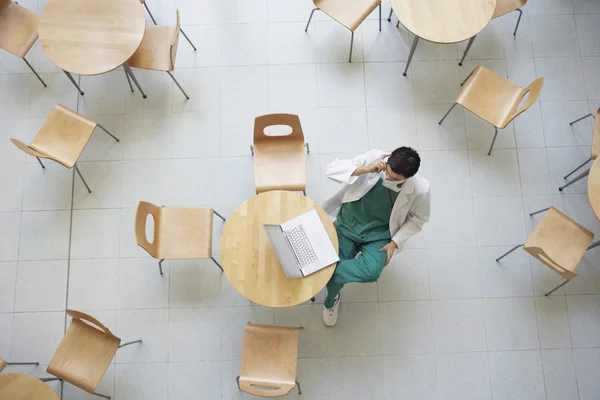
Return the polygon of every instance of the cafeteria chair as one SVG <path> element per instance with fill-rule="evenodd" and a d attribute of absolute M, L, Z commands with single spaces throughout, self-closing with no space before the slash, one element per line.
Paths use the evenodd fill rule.
<path fill-rule="evenodd" d="M 10 0 L 0 0 L 0 48 L 22 59 L 44 86 L 48 87 L 42 79 L 25 57 L 38 38 L 38 34 L 39 16 L 25 8 Z"/>
<path fill-rule="evenodd" d="M 319 9 L 343 26 L 351 31 L 351 39 L 349 57 L 349 62 L 351 62 L 353 45 L 354 33 L 358 27 L 369 15 L 376 7 L 379 7 L 379 31 L 381 31 L 381 0 L 313 0 L 315 7 L 311 12 L 310 16 L 305 29 L 307 31 L 315 11 Z"/>
<path fill-rule="evenodd" d="M 287 395 L 294 387 L 298 386 L 298 395 L 302 394 L 300 385 L 296 379 L 296 374 L 298 354 L 298 330 L 303 328 L 291 327 L 272 326 L 247 323 L 245 330 L 240 375 L 236 378 L 239 390 L 256 396 L 267 397 L 274 397 Z"/>
<path fill-rule="evenodd" d="M 440 125 L 456 105 L 460 104 L 466 109 L 494 126 L 495 132 L 487 155 L 490 155 L 498 133 L 498 128 L 504 128 L 519 115 L 530 107 L 539 96 L 543 86 L 544 78 L 539 78 L 525 88 L 521 88 L 489 70 L 481 66 L 477 66 L 461 84 L 463 88 L 456 101 L 439 122 Z"/>
<path fill-rule="evenodd" d="M 157 23 L 150 10 L 147 5 L 146 0 L 140 0 L 140 1 L 144 6 L 155 26 Z M 180 32 L 181 32 L 192 47 L 194 50 L 195 51 L 197 50 L 193 43 L 192 42 L 182 29 L 180 27 Z"/>
<path fill-rule="evenodd" d="M 113 135 L 105 128 L 96 122 L 60 104 L 57 104 L 50 113 L 40 130 L 29 146 L 14 138 L 10 139 L 13 144 L 26 153 L 36 157 L 42 168 L 46 168 L 40 158 L 49 159 L 59 163 L 70 169 L 74 167 L 90 194 L 91 190 L 78 168 L 77 162 L 97 126 L 119 143 L 118 138 Z"/>
<path fill-rule="evenodd" d="M 520 8 L 524 6 L 527 2 L 527 0 L 496 0 L 496 6 L 493 14 L 492 19 L 502 16 L 509 13 L 513 11 L 519 11 L 519 16 L 513 34 L 516 35 L 522 16 L 522 11 Z M 473 43 L 476 37 L 475 34 L 469 41 L 459 65 L 459 66 L 463 66 L 463 62 Z"/>
<path fill-rule="evenodd" d="M 545 294 L 547 296 L 566 284 L 573 278 L 578 275 L 574 270 L 586 251 L 592 248 L 591 244 L 594 234 L 552 206 L 532 213 L 529 216 L 548 211 L 528 238 L 525 244 L 516 246 L 496 259 L 497 262 L 518 248 L 522 246 L 525 251 L 551 269 L 563 277 L 563 282 Z"/>
<path fill-rule="evenodd" d="M 254 157 L 254 173 L 256 193 L 260 193 L 275 190 L 302 191 L 306 196 L 306 160 L 304 151 L 306 147 L 306 152 L 310 154 L 310 147 L 304 140 L 304 136 L 298 115 L 293 114 L 269 114 L 255 117 L 253 146 L 249 146 Z M 286 135 L 266 135 L 265 129 L 279 125 L 291 127 L 291 132 Z"/>
<path fill-rule="evenodd" d="M 121 344 L 121 339 L 117 337 L 104 325 L 93 317 L 80 311 L 67 309 L 67 315 L 72 316 L 72 321 L 48 365 L 47 372 L 55 378 L 41 378 L 44 382 L 59 380 L 65 381 L 89 393 L 110 400 L 110 396 L 96 393 L 95 390 L 101 380 L 119 348 L 142 342 L 142 340 L 137 340 Z"/>
<path fill-rule="evenodd" d="M 213 214 L 225 221 L 223 216 L 211 208 L 196 208 L 160 207 L 141 200 L 137 209 L 135 223 L 135 233 L 137 244 L 145 250 L 153 257 L 159 260 L 159 271 L 163 276 L 162 263 L 165 259 L 198 259 L 209 258 L 223 271 L 221 266 L 212 255 Z M 152 215 L 154 222 L 153 236 L 152 243 L 148 241 L 146 234 L 147 215 Z"/>
<path fill-rule="evenodd" d="M 15 366 L 32 365 L 39 365 L 39 362 L 8 362 L 0 357 L 0 372 L 2 372 L 6 366 L 11 366 L 11 365 Z"/>
<path fill-rule="evenodd" d="M 140 46 L 127 62 L 124 66 L 131 93 L 133 90 L 127 71 L 128 67 L 160 71 L 166 72 L 173 80 L 187 99 L 189 99 L 189 97 L 175 78 L 170 72 L 174 70 L 180 29 L 180 24 L 179 9 L 176 12 L 176 26 L 147 26 Z M 131 77 L 142 94 L 145 99 L 146 95 L 141 88 L 134 75 L 131 73 Z"/>
<path fill-rule="evenodd" d="M 600 108 L 598 108 L 595 116 L 591 113 L 586 115 L 571 122 L 570 123 L 571 126 L 576 123 L 580 121 L 589 117 L 593 117 L 595 120 L 592 138 L 592 149 L 590 158 L 576 168 L 564 177 L 565 180 L 574 173 L 583 167 L 591 161 L 595 160 L 600 152 Z M 560 191 L 578 181 L 589 175 L 590 169 L 582 173 L 575 178 L 559 188 L 559 192 Z"/>

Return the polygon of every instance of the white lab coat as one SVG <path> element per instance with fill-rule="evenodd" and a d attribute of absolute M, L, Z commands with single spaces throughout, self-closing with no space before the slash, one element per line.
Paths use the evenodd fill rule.
<path fill-rule="evenodd" d="M 400 191 L 392 209 L 389 223 L 390 235 L 400 250 L 409 238 L 421 231 L 423 225 L 430 219 L 430 189 L 429 182 L 418 174 L 406 180 Z M 351 176 L 358 167 L 370 165 L 387 152 L 380 150 L 371 150 L 350 160 L 342 160 L 336 159 L 329 164 L 325 174 L 331 179 L 342 184 L 340 190 L 323 202 L 322 207 L 332 218 L 336 217 L 342 203 L 352 202 L 360 199 L 380 180 L 380 175 L 376 173 L 370 173 L 359 176 Z"/>

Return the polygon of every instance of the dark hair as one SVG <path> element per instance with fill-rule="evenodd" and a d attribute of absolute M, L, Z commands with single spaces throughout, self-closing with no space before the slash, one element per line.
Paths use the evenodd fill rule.
<path fill-rule="evenodd" d="M 419 154 L 412 148 L 403 146 L 393 151 L 387 162 L 393 172 L 403 176 L 407 179 L 415 175 L 419 169 L 421 160 Z"/>

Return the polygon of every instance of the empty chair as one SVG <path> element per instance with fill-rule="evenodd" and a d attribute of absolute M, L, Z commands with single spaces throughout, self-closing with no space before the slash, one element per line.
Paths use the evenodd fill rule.
<path fill-rule="evenodd" d="M 296 375 L 298 352 L 298 328 L 262 325 L 247 323 L 245 330 L 240 374 L 237 378 L 238 388 L 243 391 L 257 396 L 272 397 L 287 395 L 297 384 L 299 394 L 302 394 L 300 385 L 296 380 Z"/>
<path fill-rule="evenodd" d="M 527 0 L 496 0 L 496 4 L 494 12 L 492 19 L 502 16 L 510 12 L 515 11 L 519 11 L 519 16 L 514 30 L 512 35 L 516 35 L 522 16 L 522 11 L 520 8 L 524 6 L 527 2 Z M 462 66 L 465 58 L 471 47 L 476 36 L 473 36 L 469 41 L 459 65 Z"/>
<path fill-rule="evenodd" d="M 571 126 L 576 123 L 586 118 L 591 117 L 595 119 L 594 127 L 592 137 L 592 147 L 591 154 L 590 158 L 576 168 L 564 177 L 565 180 L 574 173 L 583 167 L 591 161 L 595 160 L 600 153 L 600 108 L 596 111 L 596 116 L 590 113 L 570 123 Z M 559 191 L 563 191 L 563 189 L 569 186 L 585 177 L 590 174 L 590 168 L 588 170 L 582 173 L 564 185 L 559 187 Z"/>
<path fill-rule="evenodd" d="M 180 28 L 180 23 L 179 12 L 177 9 L 176 14 L 176 26 L 147 26 L 140 46 L 127 62 L 127 66 L 143 69 L 162 71 L 166 72 L 173 80 L 187 99 L 190 99 L 170 71 L 174 71 Z M 146 95 L 133 75 L 131 77 L 142 94 L 145 99 Z M 131 91 L 133 92 L 133 88 L 126 70 L 126 74 Z"/>
<path fill-rule="evenodd" d="M 137 244 L 143 248 L 153 257 L 159 260 L 159 270 L 161 275 L 163 274 L 162 263 L 165 259 L 193 259 L 210 258 L 223 271 L 222 267 L 215 259 L 212 254 L 213 213 L 225 222 L 225 218 L 211 208 L 188 208 L 158 207 L 148 202 L 140 201 L 137 210 L 135 224 L 135 233 Z M 146 224 L 148 215 L 152 215 L 154 222 L 153 238 L 151 243 L 146 236 Z"/>
<path fill-rule="evenodd" d="M 498 261 L 518 248 L 522 246 L 524 250 L 563 277 L 563 282 L 545 294 L 546 297 L 570 281 L 574 277 L 578 275 L 574 270 L 585 253 L 590 247 L 594 234 L 553 207 L 530 213 L 531 216 L 541 212 L 548 211 L 536 227 L 525 244 L 516 246 L 495 260 Z"/>
<path fill-rule="evenodd" d="M 22 58 L 27 65 L 44 86 L 47 86 L 25 57 L 38 38 L 38 34 L 39 16 L 34 13 L 10 0 L 0 0 L 0 48 L 18 57 Z"/>
<path fill-rule="evenodd" d="M 351 62 L 353 45 L 354 33 L 358 27 L 378 5 L 379 7 L 379 31 L 381 31 L 381 0 L 313 0 L 315 7 L 311 12 L 310 16 L 305 29 L 307 31 L 315 11 L 319 9 L 351 31 L 351 39 L 349 57 L 349 62 Z"/>
<path fill-rule="evenodd" d="M 529 108 L 539 96 L 543 86 L 544 78 L 538 78 L 526 88 L 521 88 L 489 70 L 481 66 L 477 66 L 460 86 L 464 86 L 456 101 L 439 122 L 440 125 L 456 105 L 460 104 L 468 110 L 494 126 L 495 131 L 488 155 L 491 154 L 498 132 L 498 128 L 504 128 L 520 114 Z M 524 99 L 527 93 L 528 97 Z"/>
<path fill-rule="evenodd" d="M 97 396 L 109 399 L 111 397 L 94 392 L 119 348 L 141 342 L 143 340 L 137 340 L 121 344 L 121 339 L 117 337 L 104 325 L 93 317 L 82 312 L 68 309 L 67 314 L 72 317 L 72 321 L 48 365 L 47 372 L 57 378 L 44 378 L 43 381 L 47 381 L 59 379 L 67 382 Z"/>
<path fill-rule="evenodd" d="M 29 146 L 16 139 L 12 138 L 10 140 L 20 149 L 26 153 L 36 157 L 43 169 L 45 167 L 40 158 L 45 158 L 50 159 L 59 163 L 70 169 L 74 167 L 90 194 L 92 192 L 78 168 L 77 162 L 96 127 L 100 128 L 119 143 L 119 140 L 101 125 L 79 114 L 58 103 L 52 110 L 38 133 Z"/>
<path fill-rule="evenodd" d="M 139 1 L 143 4 L 147 11 L 154 24 L 157 25 L 157 23 L 149 8 L 148 7 L 146 0 L 141 0 Z M 189 38 L 181 28 L 180 27 L 180 32 L 181 32 L 192 47 L 194 50 L 195 51 L 197 50 Z"/>
<path fill-rule="evenodd" d="M 13 365 L 13 366 L 32 365 L 39 365 L 39 362 L 8 362 L 1 358 L 0 359 L 0 372 L 2 372 L 6 366 Z"/>

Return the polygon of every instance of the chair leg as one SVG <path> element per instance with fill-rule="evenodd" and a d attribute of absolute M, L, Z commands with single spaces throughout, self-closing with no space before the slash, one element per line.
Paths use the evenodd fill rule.
<path fill-rule="evenodd" d="M 586 250 L 587 251 L 599 246 L 600 246 L 600 241 L 598 241 L 596 242 L 591 244 Z"/>
<path fill-rule="evenodd" d="M 562 191 L 569 186 L 589 175 L 590 171 L 590 169 L 586 170 L 588 171 L 582 173 L 572 180 L 570 181 L 566 184 L 561 187 L 559 187 L 559 191 L 563 192 Z"/>
<path fill-rule="evenodd" d="M 186 98 L 187 99 L 189 100 L 189 97 L 178 82 L 175 78 L 171 73 L 172 72 L 167 71 L 167 73 L 173 80 L 179 88 Z"/>
<path fill-rule="evenodd" d="M 313 296 L 310 300 L 312 301 L 310 302 L 315 302 L 316 300 L 315 296 L 314 298 Z"/>
<path fill-rule="evenodd" d="M 551 208 L 549 207 L 542 209 L 531 213 L 529 214 L 531 217 L 535 215 L 549 210 Z"/>
<path fill-rule="evenodd" d="M 193 43 L 192 42 L 182 29 L 180 27 L 180 32 L 182 33 L 186 40 L 187 40 L 194 50 L 194 51 L 198 51 L 197 50 Z"/>
<path fill-rule="evenodd" d="M 391 22 L 391 20 L 393 12 L 393 8 L 390 8 L 390 12 L 388 17 L 387 20 L 389 22 Z"/>
<path fill-rule="evenodd" d="M 515 36 L 518 29 L 521 19 L 523 13 L 521 9 L 517 9 L 515 10 L 519 12 L 519 15 L 517 23 L 515 29 L 513 33 Z"/>
<path fill-rule="evenodd" d="M 213 211 L 214 215 L 215 214 L 224 221 L 226 221 L 226 219 L 220 214 L 214 210 Z"/>
<path fill-rule="evenodd" d="M 141 88 L 137 80 L 130 67 L 125 63 L 124 62 L 123 66 L 126 72 L 131 78 L 137 87 L 138 89 L 142 94 L 143 98 L 144 98 L 148 97 L 146 95 Z"/>
<path fill-rule="evenodd" d="M 517 249 L 523 246 L 523 244 L 522 244 L 514 246 L 511 250 L 510 250 L 505 253 L 496 259 L 496 262 L 498 262 L 503 258 Z"/>
<path fill-rule="evenodd" d="M 462 86 L 467 82 L 474 72 L 475 69 L 473 69 L 465 79 L 461 82 L 460 86 Z"/>
<path fill-rule="evenodd" d="M 164 260 L 165 259 L 161 259 L 158 264 L 159 266 L 160 275 L 163 275 L 162 264 L 162 263 Z"/>
<path fill-rule="evenodd" d="M 462 58 L 458 65 L 461 66 L 463 65 L 463 62 L 469 51 L 476 37 L 476 35 L 469 40 L 469 41 Z"/>
<path fill-rule="evenodd" d="M 353 46 L 354 32 L 355 31 L 352 31 L 351 38 L 350 50 L 349 55 L 349 62 L 351 62 Z"/>
<path fill-rule="evenodd" d="M 130 345 L 138 343 L 142 343 L 142 339 L 138 340 L 127 342 L 123 344 L 119 345 L 118 349 L 119 348 L 120 348 Z"/>
<path fill-rule="evenodd" d="M 157 25 L 157 23 L 154 18 L 148 7 L 146 2 L 144 2 L 144 5 L 150 17 L 155 25 Z"/>
<path fill-rule="evenodd" d="M 574 173 L 581 168 L 591 161 L 592 161 L 591 158 L 590 158 L 580 165 L 573 170 L 565 176 L 564 177 L 565 180 Z"/>
<path fill-rule="evenodd" d="M 214 257 L 211 257 L 212 261 L 217 265 L 222 272 L 224 272 L 222 266 L 218 263 Z"/>
<path fill-rule="evenodd" d="M 305 28 L 305 32 L 307 32 L 308 28 L 313 16 L 314 12 L 320 8 L 313 8 L 310 15 L 309 19 Z"/>
<path fill-rule="evenodd" d="M 382 29 L 382 3 L 380 3 L 379 6 L 379 31 L 383 30 Z"/>
<path fill-rule="evenodd" d="M 70 72 L 63 70 L 63 71 L 65 74 L 77 89 L 81 95 L 84 95 L 84 93 L 74 79 Z"/>
<path fill-rule="evenodd" d="M 240 389 L 241 391 L 239 382 L 240 376 L 237 376 L 236 379 L 237 384 L 238 388 L 239 391 Z"/>
<path fill-rule="evenodd" d="M 571 122 L 570 121 L 570 125 L 572 125 L 586 118 L 591 116 L 592 118 L 593 116 L 594 115 L 590 113 L 586 115 L 575 120 Z"/>
<path fill-rule="evenodd" d="M 117 137 L 112 134 L 105 128 L 102 125 L 98 124 L 97 125 L 97 126 L 110 136 L 118 142 L 120 142 L 120 141 Z"/>
<path fill-rule="evenodd" d="M 128 84 L 132 93 L 134 92 L 134 90 L 128 73 L 127 72 L 127 71 L 124 66 L 123 64 L 123 68 L 128 82 Z"/>
<path fill-rule="evenodd" d="M 251 153 L 253 157 L 254 155 L 254 146 L 250 145 Z"/>
<path fill-rule="evenodd" d="M 295 381 L 297 388 L 298 386 L 298 394 L 301 395 L 302 395 L 301 387 L 298 381 L 297 380 Z"/>
<path fill-rule="evenodd" d="M 454 103 L 448 111 L 438 123 L 440 126 L 442 123 L 449 114 L 457 104 L 458 103 Z"/>
<path fill-rule="evenodd" d="M 5 364 L 14 366 L 23 365 L 39 365 L 39 362 L 8 362 Z"/>
<path fill-rule="evenodd" d="M 407 72 L 413 56 L 417 46 L 419 40 L 419 36 L 415 36 L 411 48 L 405 69 L 403 73 L 403 76 L 407 76 Z"/>
<path fill-rule="evenodd" d="M 56 377 L 53 377 L 49 378 L 38 378 L 40 381 L 45 382 L 58 381 L 62 381 L 62 379 Z"/>
<path fill-rule="evenodd" d="M 302 191 L 304 196 L 306 196 L 306 191 L 304 190 Z"/>
<path fill-rule="evenodd" d="M 110 400 L 111 398 L 110 396 L 101 394 L 94 392 L 92 394 L 99 397 L 103 398 L 108 399 Z"/>
<path fill-rule="evenodd" d="M 80 177 L 82 181 L 86 187 L 89 193 L 91 193 L 91 190 L 88 185 L 81 173 L 76 163 L 75 166 L 74 165 L 76 171 Z"/>
<path fill-rule="evenodd" d="M 304 144 L 306 145 L 304 145 L 307 151 L 307 154 L 310 154 L 310 148 L 308 143 L 308 142 Z"/>
<path fill-rule="evenodd" d="M 557 286 L 545 294 L 546 297 L 553 293 L 553 292 L 557 290 L 571 281 L 569 280 L 564 280 L 561 284 L 557 285 Z"/>
<path fill-rule="evenodd" d="M 44 87 L 48 87 L 47 86 L 46 84 L 38 74 L 27 60 L 26 58 L 23 58 L 24 61 L 27 65 L 32 71 L 35 75 L 40 81 L 43 85 Z"/>
<path fill-rule="evenodd" d="M 489 150 L 488 153 L 488 155 L 491 155 L 492 150 L 495 143 L 498 132 L 498 128 L 495 126 L 494 125 L 495 131 L 494 136 Z"/>
<path fill-rule="evenodd" d="M 40 158 L 36 156 L 36 158 L 42 167 L 44 170 L 45 168 L 45 166 L 42 162 Z"/>

